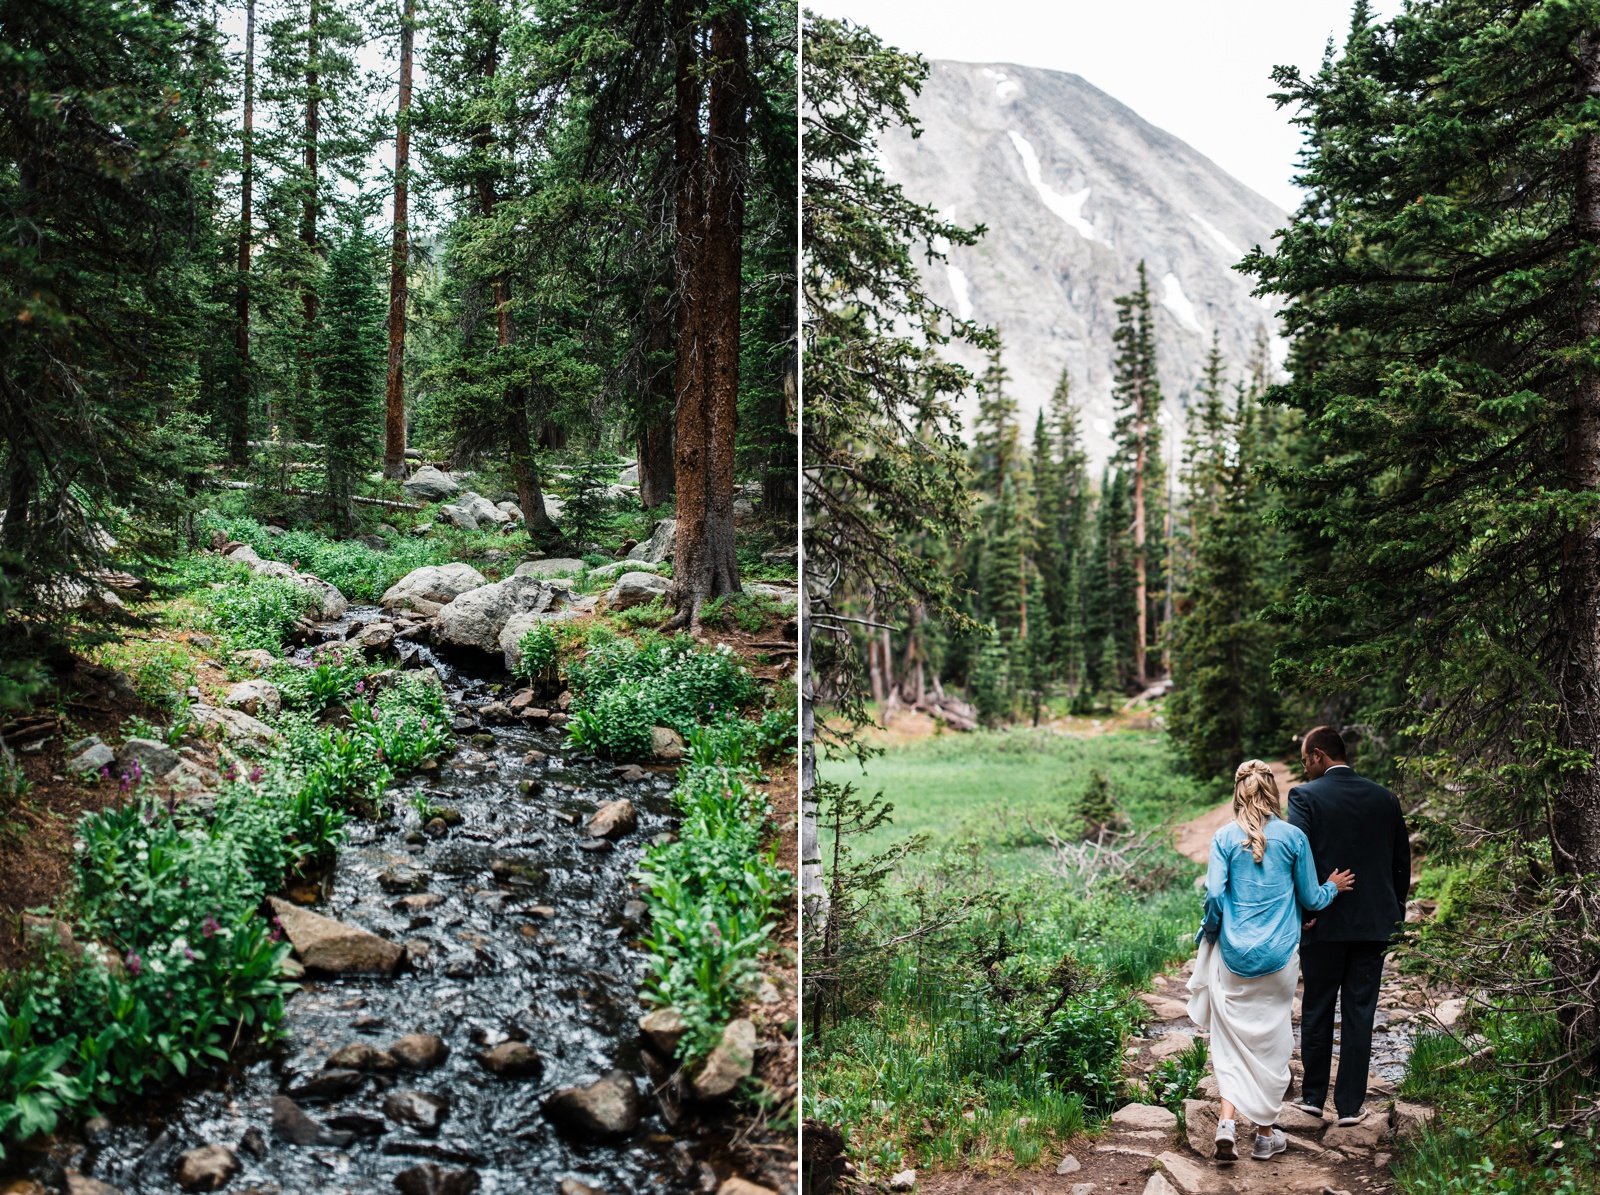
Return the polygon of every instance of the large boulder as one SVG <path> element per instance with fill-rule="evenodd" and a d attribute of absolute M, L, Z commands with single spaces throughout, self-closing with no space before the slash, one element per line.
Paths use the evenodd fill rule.
<path fill-rule="evenodd" d="M 470 490 L 464 492 L 456 499 L 454 506 L 458 509 L 468 511 L 480 524 L 489 523 L 504 524 L 512 521 L 512 516 L 475 492 Z"/>
<path fill-rule="evenodd" d="M 398 968 L 405 952 L 400 945 L 361 929 L 312 912 L 275 897 L 268 897 L 269 902 L 279 922 L 301 960 L 308 967 L 335 974 L 367 974 L 392 975 Z"/>
<path fill-rule="evenodd" d="M 472 589 L 443 607 L 437 615 L 435 642 L 475 647 L 490 652 L 500 650 L 501 633 L 512 615 L 542 613 L 555 603 L 557 591 L 537 578 L 515 575 L 500 582 Z"/>
<path fill-rule="evenodd" d="M 113 766 L 114 772 L 131 772 L 135 759 L 139 764 L 139 770 L 146 779 L 157 779 L 164 776 L 176 768 L 181 761 L 179 754 L 164 743 L 149 739 L 135 737 L 127 740 L 116 756 Z"/>
<path fill-rule="evenodd" d="M 623 469 L 619 477 L 619 483 L 623 485 L 637 486 L 639 483 L 639 466 L 635 464 Z"/>
<path fill-rule="evenodd" d="M 237 564 L 245 565 L 253 569 L 264 562 L 251 546 L 245 544 L 241 544 L 225 553 L 225 559 Z"/>
<path fill-rule="evenodd" d="M 380 603 L 386 608 L 409 607 L 425 614 L 436 614 L 440 608 L 465 593 L 488 584 L 487 578 L 466 563 L 453 562 L 444 565 L 426 566 L 412 571 L 398 581 L 381 596 Z"/>
<path fill-rule="evenodd" d="M 278 738 L 278 732 L 263 722 L 239 710 L 213 707 L 202 703 L 197 703 L 189 707 L 188 714 L 191 722 L 203 731 L 215 727 L 222 737 L 231 742 L 247 742 L 263 744 Z"/>
<path fill-rule="evenodd" d="M 447 473 L 442 472 L 433 466 L 423 466 L 403 483 L 403 488 L 412 498 L 425 502 L 437 502 L 450 499 L 460 492 L 460 485 Z"/>
<path fill-rule="evenodd" d="M 322 620 L 331 620 L 341 618 L 348 610 L 348 601 L 337 587 L 312 575 L 295 573 L 290 577 L 295 583 L 308 590 L 318 602 L 318 612 Z"/>
<path fill-rule="evenodd" d="M 563 514 L 566 503 L 563 499 L 546 494 L 543 498 L 546 516 L 551 522 L 558 522 Z"/>
<path fill-rule="evenodd" d="M 92 736 L 87 745 L 66 764 L 69 773 L 76 775 L 85 775 L 98 773 L 102 767 L 108 767 L 115 761 L 115 752 L 97 736 Z"/>
<path fill-rule="evenodd" d="M 506 500 L 495 503 L 496 508 L 504 513 L 513 521 L 522 521 L 523 517 L 521 509 L 514 501 Z"/>
<path fill-rule="evenodd" d="M 479 521 L 472 511 L 459 505 L 452 504 L 441 507 L 439 513 L 440 519 L 462 530 L 471 532 L 479 530 Z"/>
<path fill-rule="evenodd" d="M 502 628 L 499 639 L 499 646 L 504 655 L 505 665 L 508 671 L 515 672 L 521 661 L 521 639 L 535 625 L 546 622 L 552 623 L 566 621 L 577 616 L 580 611 L 568 605 L 560 609 L 534 613 L 518 613 L 511 616 Z"/>
<path fill-rule="evenodd" d="M 651 563 L 660 563 L 672 557 L 675 551 L 676 519 L 662 519 L 657 521 L 651 538 L 632 549 L 628 558 L 632 560 L 641 560 Z"/>
<path fill-rule="evenodd" d="M 613 610 L 620 610 L 647 604 L 665 593 L 670 586 L 670 580 L 652 573 L 634 571 L 625 573 L 619 577 L 607 595 L 608 607 Z"/>
<path fill-rule="evenodd" d="M 514 571 L 514 575 L 543 578 L 578 575 L 584 571 L 585 565 L 581 559 L 560 557 L 529 561 L 519 564 Z"/>
<path fill-rule="evenodd" d="M 281 710 L 282 703 L 280 691 L 272 682 L 261 679 L 241 681 L 232 687 L 224 698 L 224 705 L 253 717 L 263 714 L 269 717 L 276 716 Z"/>
<path fill-rule="evenodd" d="M 558 1090 L 543 1101 L 542 1108 L 548 1118 L 566 1130 L 590 1137 L 618 1137 L 632 1133 L 639 1125 L 643 1112 L 643 1102 L 633 1077 L 620 1070 L 613 1070 L 596 1082 L 584 1087 L 571 1087 Z"/>

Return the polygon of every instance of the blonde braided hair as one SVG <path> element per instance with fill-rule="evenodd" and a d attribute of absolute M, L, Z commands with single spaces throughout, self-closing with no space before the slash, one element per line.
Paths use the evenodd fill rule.
<path fill-rule="evenodd" d="M 1233 806 L 1234 820 L 1245 833 L 1246 841 L 1257 864 L 1262 862 L 1266 843 L 1265 826 L 1272 818 L 1280 815 L 1281 804 L 1277 784 L 1269 765 L 1258 759 L 1244 761 L 1236 770 Z"/>

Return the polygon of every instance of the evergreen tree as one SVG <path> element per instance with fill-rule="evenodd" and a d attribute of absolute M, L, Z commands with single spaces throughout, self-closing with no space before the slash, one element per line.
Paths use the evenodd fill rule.
<path fill-rule="evenodd" d="M 1531 855 L 1520 893 L 1550 912 L 1545 940 L 1508 942 L 1491 964 L 1540 971 L 1538 991 L 1558 1013 L 1580 1067 L 1600 1067 L 1600 1014 L 1592 929 L 1600 920 L 1600 699 L 1600 287 L 1600 40 L 1600 4 L 1423 0 L 1380 27 L 1359 8 L 1345 47 L 1308 77 L 1285 67 L 1276 76 L 1307 132 L 1304 205 L 1272 254 L 1258 251 L 1246 261 L 1267 292 L 1287 297 L 1286 323 L 1296 337 L 1293 380 L 1281 397 L 1304 414 L 1311 444 L 1303 463 L 1286 470 L 1287 512 L 1299 552 L 1324 555 L 1303 571 L 1292 608 L 1296 630 L 1282 663 L 1284 680 L 1367 698 L 1392 679 L 1398 701 L 1381 724 L 1422 734 L 1439 803 L 1496 832 L 1514 855 Z M 1477 972 L 1462 982 L 1494 987 Z"/>
<path fill-rule="evenodd" d="M 977 489 L 998 499 L 1005 482 L 1013 477 L 1020 468 L 1020 432 L 1017 403 L 1006 387 L 1010 375 L 1002 363 L 998 330 L 997 339 L 989 354 L 988 365 L 979 381 L 977 418 L 974 427 L 973 465 Z"/>
<path fill-rule="evenodd" d="M 1279 755 L 1290 741 L 1283 706 L 1271 677 L 1273 651 L 1282 634 L 1265 616 L 1269 605 L 1281 596 L 1276 558 L 1283 552 L 1280 532 L 1267 520 L 1273 502 L 1262 473 L 1271 445 L 1264 426 L 1272 415 L 1260 406 L 1258 394 L 1239 388 L 1232 413 L 1223 405 L 1223 363 L 1215 343 L 1198 390 L 1203 402 L 1192 413 L 1183 480 L 1190 500 L 1191 532 L 1187 544 L 1188 570 L 1172 638 L 1174 692 L 1166 704 L 1167 725 L 1192 770 L 1204 777 L 1228 777 L 1246 757 Z"/>
<path fill-rule="evenodd" d="M 806 410 L 801 432 L 806 511 L 802 600 L 802 889 L 808 901 L 821 897 L 813 805 L 816 676 L 829 675 L 846 719 L 864 722 L 859 652 L 839 649 L 853 620 L 852 597 L 869 594 L 881 611 L 916 607 L 947 622 L 946 630 L 964 630 L 948 560 L 924 549 L 925 540 L 957 540 L 968 518 L 965 456 L 953 401 L 972 383 L 969 373 L 940 356 L 954 335 L 989 349 L 991 339 L 930 300 L 914 253 L 937 243 L 971 244 L 978 234 L 942 220 L 934 209 L 912 203 L 885 175 L 875 148 L 882 133 L 914 125 L 909 103 L 929 71 L 925 61 L 890 49 L 865 29 L 807 14 L 803 28 L 805 81 L 802 223 Z"/>
<path fill-rule="evenodd" d="M 386 308 L 380 294 L 376 243 L 357 222 L 349 222 L 333 240 L 319 303 L 319 324 L 317 340 L 316 433 L 325 446 L 328 513 L 336 528 L 348 533 L 353 523 L 351 498 L 356 480 L 369 468 L 382 442 L 385 359 L 383 326 Z"/>
<path fill-rule="evenodd" d="M 1134 644 L 1137 625 L 1134 616 L 1129 478 L 1126 470 L 1114 470 L 1108 465 L 1103 473 L 1095 516 L 1093 541 L 1085 570 L 1085 643 L 1089 656 L 1091 689 L 1108 692 L 1122 691 L 1133 678 Z"/>
<path fill-rule="evenodd" d="M 1147 657 L 1150 634 L 1151 561 L 1162 557 L 1150 544 L 1150 527 L 1159 527 L 1165 477 L 1160 455 L 1161 435 L 1158 417 L 1163 403 L 1157 369 L 1154 320 L 1145 262 L 1138 265 L 1138 286 L 1134 292 L 1117 298 L 1118 326 L 1113 337 L 1118 349 L 1114 365 L 1114 396 L 1120 410 L 1115 428 L 1118 461 L 1131 471 L 1132 560 L 1135 631 L 1133 645 L 1133 677 L 1141 687 L 1150 681 Z"/>
<path fill-rule="evenodd" d="M 1087 470 L 1087 457 L 1081 442 L 1078 409 L 1071 396 L 1070 380 L 1064 368 L 1051 400 L 1049 423 L 1042 410 L 1035 426 L 1032 471 L 1034 560 L 1039 583 L 1038 603 L 1049 645 L 1040 644 L 1034 654 L 1045 653 L 1050 680 L 1059 679 L 1075 689 L 1086 683 L 1086 663 L 1084 607 L 1084 573 L 1087 566 L 1087 536 L 1092 503 Z"/>

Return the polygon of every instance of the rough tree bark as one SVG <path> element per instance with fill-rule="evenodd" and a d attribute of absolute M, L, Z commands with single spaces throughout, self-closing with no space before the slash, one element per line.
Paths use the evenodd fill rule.
<path fill-rule="evenodd" d="M 1576 993 L 1561 1018 L 1573 1044 L 1590 1071 L 1600 1067 L 1600 1000 L 1595 996 L 1596 968 L 1592 942 L 1600 924 L 1600 893 L 1594 878 L 1600 871 L 1600 769 L 1592 765 L 1585 771 L 1568 771 L 1548 806 L 1554 868 L 1566 881 L 1558 884 L 1555 910 L 1559 923 L 1551 953 L 1553 965 Z M 1592 521 L 1575 526 L 1565 534 L 1562 551 L 1554 681 L 1563 709 L 1559 746 L 1594 761 L 1600 748 L 1600 524 Z M 1565 472 L 1568 488 L 1576 494 L 1600 489 L 1600 372 L 1590 367 L 1579 372 L 1574 399 L 1567 415 Z M 1580 242 L 1600 247 L 1600 137 L 1590 133 L 1576 145 L 1576 232 Z M 1591 100 L 1600 95 L 1600 31 L 1583 36 L 1578 43 L 1578 97 Z M 1580 344 L 1600 338 L 1600 280 L 1588 279 L 1575 330 Z"/>
<path fill-rule="evenodd" d="M 407 120 L 412 90 L 412 66 L 416 0 L 405 0 L 401 26 L 395 158 L 395 177 L 388 322 L 388 350 L 385 407 L 385 445 L 383 475 L 389 479 L 404 479 L 408 473 L 405 460 L 406 431 L 403 369 L 407 323 L 409 235 L 408 216 L 409 129 Z"/>
<path fill-rule="evenodd" d="M 733 496 L 740 339 L 739 335 L 748 91 L 746 22 L 742 14 L 728 9 L 712 18 L 703 183 L 698 188 L 701 219 L 686 239 L 682 209 L 678 226 L 680 250 L 689 249 L 696 261 L 687 273 L 692 286 L 682 298 L 688 317 L 680 320 L 678 351 L 690 368 L 680 366 L 676 399 L 675 440 L 677 515 L 674 578 L 666 598 L 677 610 L 666 625 L 698 631 L 700 607 L 709 599 L 741 591 L 734 547 Z M 685 149 L 699 157 L 699 88 L 694 76 L 696 47 L 689 30 L 680 29 L 675 143 L 681 168 Z M 686 184 L 680 174 L 680 199 Z"/>
<path fill-rule="evenodd" d="M 641 506 L 647 510 L 660 506 L 672 496 L 675 486 L 673 420 L 674 372 L 666 367 L 650 371 L 645 383 L 646 399 L 645 416 L 636 436 L 636 446 Z M 672 350 L 672 328 L 668 314 L 652 303 L 650 314 L 649 360 L 659 360 Z"/>
<path fill-rule="evenodd" d="M 317 0 L 311 0 L 309 11 L 306 85 L 307 89 L 305 126 L 304 167 L 306 175 L 300 238 L 308 253 L 315 254 L 317 247 L 318 192 L 318 146 L 320 134 L 320 103 L 318 62 L 319 44 L 318 34 L 319 12 Z M 302 304 L 307 335 L 313 331 L 317 310 L 317 297 L 315 288 L 308 279 L 302 290 Z"/>
<path fill-rule="evenodd" d="M 247 0 L 243 99 L 240 221 L 237 257 L 236 334 L 237 371 L 234 381 L 235 391 L 229 417 L 229 460 L 236 466 L 243 466 L 248 460 L 249 417 L 250 319 L 251 296 L 250 283 L 252 239 L 253 169 L 253 131 L 255 0 Z"/>

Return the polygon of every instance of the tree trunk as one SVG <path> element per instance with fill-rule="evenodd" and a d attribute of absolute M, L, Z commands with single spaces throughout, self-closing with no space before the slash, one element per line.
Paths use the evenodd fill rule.
<path fill-rule="evenodd" d="M 7 505 L 3 527 L 0 531 L 0 550 L 15 557 L 11 567 L 26 572 L 30 508 L 36 485 L 34 471 L 21 445 L 14 440 L 10 447 L 10 467 L 7 488 Z"/>
<path fill-rule="evenodd" d="M 384 476 L 389 479 L 403 479 L 408 475 L 405 460 L 406 429 L 403 373 L 407 316 L 409 239 L 408 218 L 409 127 L 407 122 L 412 90 L 412 65 L 415 19 L 415 0 L 405 0 L 401 26 L 394 185 L 393 238 L 391 256 L 387 375 L 386 386 Z"/>
<path fill-rule="evenodd" d="M 1147 455 L 1144 398 L 1141 394 L 1139 401 L 1141 407 L 1136 430 L 1137 442 L 1134 482 L 1134 515 L 1133 524 L 1136 620 L 1135 653 L 1134 667 L 1138 684 L 1142 688 L 1148 685 L 1146 655 L 1148 594 L 1146 560 L 1146 517 L 1145 494 Z"/>
<path fill-rule="evenodd" d="M 677 528 L 673 583 L 666 596 L 677 612 L 667 625 L 699 630 L 699 610 L 706 600 L 740 591 L 734 539 L 734 460 L 739 372 L 742 235 L 744 208 L 748 49 L 744 16 L 731 9 L 720 13 L 711 23 L 711 58 L 700 243 L 692 290 L 686 297 L 693 334 L 687 347 L 680 334 L 679 354 L 687 348 L 692 364 L 689 378 L 680 372 L 676 403 Z M 698 101 L 698 86 L 685 87 L 686 60 L 680 46 L 676 145 L 685 147 L 688 121 L 694 120 L 693 142 L 698 146 Z"/>
<path fill-rule="evenodd" d="M 247 0 L 242 133 L 240 225 L 237 258 L 236 330 L 236 360 L 235 392 L 228 416 L 229 460 L 236 466 L 243 466 L 248 459 L 250 385 L 250 279 L 252 240 L 253 166 L 253 119 L 255 0 Z"/>
<path fill-rule="evenodd" d="M 1549 804 L 1553 865 L 1564 879 L 1556 896 L 1556 940 L 1551 947 L 1552 964 L 1573 991 L 1560 1017 L 1579 1056 L 1591 1072 L 1600 1062 L 1600 1009 L 1594 994 L 1593 932 L 1600 919 L 1600 898 L 1591 879 L 1600 869 L 1600 770 L 1593 764 L 1600 746 L 1600 525 L 1592 521 L 1569 529 L 1563 540 L 1557 632 L 1550 639 L 1557 647 L 1553 679 L 1564 709 L 1559 738 L 1561 749 L 1591 761 L 1588 769 L 1567 771 Z M 1587 367 L 1579 373 L 1574 401 L 1566 418 L 1566 482 L 1572 493 L 1600 490 L 1600 373 Z M 1579 241 L 1600 245 L 1600 138 L 1591 133 L 1577 144 L 1576 229 Z M 1590 33 L 1579 40 L 1579 96 L 1592 102 L 1600 93 L 1600 33 Z M 1586 283 L 1575 339 L 1580 344 L 1600 336 L 1600 284 L 1592 277 Z"/>
<path fill-rule="evenodd" d="M 800 656 L 800 808 L 801 816 L 799 854 L 802 915 L 811 927 L 819 926 L 826 916 L 827 898 L 822 876 L 817 827 L 817 809 L 815 799 L 815 681 L 813 667 L 813 629 L 809 606 L 809 591 L 803 544 L 799 572 Z"/>
<path fill-rule="evenodd" d="M 311 0 L 309 14 L 304 162 L 306 177 L 300 238 L 309 255 L 315 255 L 317 247 L 318 190 L 318 146 L 320 134 L 320 98 L 318 90 L 319 75 L 317 69 L 319 47 L 318 32 L 318 1 Z M 308 335 L 313 331 L 317 309 L 317 298 L 315 289 L 308 279 L 302 291 L 302 301 L 305 324 Z"/>
<path fill-rule="evenodd" d="M 641 506 L 648 511 L 665 503 L 674 493 L 673 370 L 658 368 L 649 372 L 645 385 L 644 415 L 636 439 L 636 448 Z M 665 313 L 652 304 L 649 338 L 649 361 L 663 358 L 672 349 L 672 327 Z"/>

